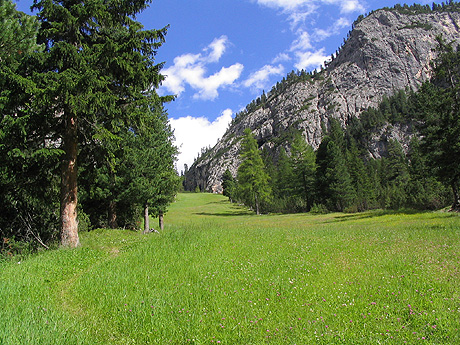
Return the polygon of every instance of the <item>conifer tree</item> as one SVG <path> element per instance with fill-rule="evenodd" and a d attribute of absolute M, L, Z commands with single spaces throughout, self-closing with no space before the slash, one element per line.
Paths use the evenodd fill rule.
<path fill-rule="evenodd" d="M 275 190 L 277 197 L 282 198 L 287 198 L 293 195 L 294 191 L 293 190 L 293 170 L 290 157 L 289 158 L 284 147 L 281 147 L 279 154 L 277 167 L 276 172 L 275 186 Z"/>
<path fill-rule="evenodd" d="M 319 201 L 332 211 L 343 211 L 352 205 L 355 199 L 355 191 L 352 185 L 351 179 L 347 169 L 344 157 L 338 145 L 329 136 L 325 136 L 317 151 L 316 160 L 317 167 L 316 174 L 317 191 Z"/>
<path fill-rule="evenodd" d="M 236 186 L 236 182 L 232 174 L 228 168 L 227 168 L 223 175 L 222 179 L 223 195 L 228 197 L 231 203 L 235 200 Z"/>
<path fill-rule="evenodd" d="M 294 193 L 304 201 L 306 207 L 306 211 L 310 210 L 313 204 L 315 184 L 316 158 L 314 150 L 306 141 L 298 131 L 294 136 L 294 137 L 291 147 L 291 162 L 293 178 L 291 179 L 294 186 Z"/>
<path fill-rule="evenodd" d="M 42 118 L 54 132 L 54 137 L 57 142 L 61 142 L 62 156 L 61 171 L 61 245 L 74 247 L 79 245 L 77 214 L 77 166 L 78 144 L 98 133 L 110 135 L 110 131 L 118 126 L 129 126 L 129 121 L 136 108 L 148 104 L 154 105 L 163 102 L 154 91 L 163 77 L 158 73 L 162 65 L 154 65 L 154 55 L 163 42 L 166 29 L 156 30 L 143 30 L 142 25 L 132 18 L 146 8 L 148 1 L 127 0 L 123 1 L 86 0 L 77 2 L 60 0 L 36 0 L 33 7 L 39 11 L 37 16 L 41 24 L 39 36 L 40 42 L 45 44 L 45 50 L 40 59 L 43 63 L 40 67 L 41 74 L 39 79 L 41 90 L 37 95 Z"/>
<path fill-rule="evenodd" d="M 244 136 L 242 142 L 240 155 L 241 155 L 242 162 L 238 169 L 238 174 L 237 174 L 239 194 L 245 204 L 253 208 L 259 216 L 262 205 L 270 200 L 272 192 L 269 183 L 269 178 L 266 172 L 257 143 L 250 129 L 245 129 Z"/>
<path fill-rule="evenodd" d="M 0 233 L 3 238 L 15 237 L 16 240 L 34 241 L 43 245 L 55 236 L 56 231 L 54 210 L 56 199 L 54 194 L 56 185 L 55 174 L 60 150 L 51 144 L 48 134 L 44 129 L 46 124 L 37 117 L 33 106 L 36 99 L 37 85 L 31 77 L 35 64 L 32 55 L 42 49 L 36 41 L 39 25 L 35 17 L 19 12 L 11 0 L 0 0 L 0 211 Z"/>
<path fill-rule="evenodd" d="M 356 192 L 356 199 L 355 201 L 358 211 L 364 211 L 373 207 L 375 203 L 375 194 L 373 186 L 367 170 L 363 160 L 360 156 L 356 142 L 353 138 L 349 138 L 349 148 L 346 152 L 346 158 L 348 170 L 349 171 L 353 186 Z"/>
<path fill-rule="evenodd" d="M 460 51 L 445 43 L 442 39 L 438 39 L 439 46 L 438 50 L 439 56 L 435 62 L 434 73 L 431 83 L 423 85 L 418 96 L 418 103 L 423 123 L 421 130 L 423 136 L 422 145 L 434 172 L 446 183 L 451 187 L 453 197 L 452 210 L 460 210 L 460 195 L 459 191 L 460 175 L 460 165 L 457 158 L 460 157 Z"/>

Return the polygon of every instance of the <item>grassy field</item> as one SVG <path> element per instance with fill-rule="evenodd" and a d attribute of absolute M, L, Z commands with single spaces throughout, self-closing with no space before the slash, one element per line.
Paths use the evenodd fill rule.
<path fill-rule="evenodd" d="M 442 212 L 418 213 L 390 213 L 379 211 L 354 214 L 299 215 L 272 215 L 256 216 L 243 208 L 228 203 L 223 197 L 209 194 L 181 194 L 166 216 L 166 227 L 164 233 L 144 235 L 135 232 L 118 230 L 100 230 L 81 234 L 82 247 L 76 250 L 59 250 L 44 252 L 22 261 L 0 263 L 0 344 L 324 344 L 460 344 L 460 216 Z"/>

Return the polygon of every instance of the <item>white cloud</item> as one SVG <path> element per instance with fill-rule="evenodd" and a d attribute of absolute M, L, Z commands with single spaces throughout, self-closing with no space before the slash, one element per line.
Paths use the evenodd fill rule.
<path fill-rule="evenodd" d="M 340 1 L 341 7 L 341 12 L 343 13 L 360 12 L 364 12 L 365 10 L 364 6 L 357 0 L 348 0 L 344 1 Z"/>
<path fill-rule="evenodd" d="M 308 50 L 313 48 L 311 37 L 309 33 L 305 31 L 301 30 L 299 30 L 298 35 L 298 37 L 291 45 L 290 51 L 303 51 Z"/>
<path fill-rule="evenodd" d="M 296 69 L 302 70 L 300 69 L 308 70 L 312 68 L 317 68 L 324 64 L 325 61 L 328 60 L 328 56 L 325 55 L 325 49 L 323 48 L 313 52 L 309 51 L 305 52 L 296 52 L 296 56 L 298 61 L 295 65 Z"/>
<path fill-rule="evenodd" d="M 345 28 L 346 27 L 351 27 L 351 23 L 348 19 L 341 17 L 329 28 L 327 30 L 323 29 L 316 28 L 314 32 L 314 39 L 317 43 L 324 40 L 331 36 L 339 34 L 341 29 Z"/>
<path fill-rule="evenodd" d="M 194 99 L 212 100 L 218 97 L 218 92 L 217 90 L 221 87 L 228 85 L 232 85 L 240 76 L 243 70 L 244 66 L 238 63 L 227 68 L 223 67 L 220 71 L 206 78 L 201 75 L 197 76 L 190 85 L 200 91 L 194 95 Z"/>
<path fill-rule="evenodd" d="M 286 53 L 279 53 L 272 61 L 273 64 L 277 64 L 275 63 L 290 61 L 291 59 L 291 57 Z"/>
<path fill-rule="evenodd" d="M 271 75 L 282 75 L 284 72 L 284 68 L 281 64 L 277 66 L 266 65 L 259 70 L 251 74 L 248 79 L 244 81 L 243 85 L 246 87 L 256 89 L 254 90 L 259 91 L 268 87 L 267 83 Z"/>
<path fill-rule="evenodd" d="M 228 42 L 228 38 L 226 36 L 222 36 L 219 38 L 214 39 L 212 43 L 204 50 L 207 51 L 205 52 L 210 51 L 208 58 L 209 62 L 218 62 L 224 53 L 227 47 Z"/>
<path fill-rule="evenodd" d="M 307 17 L 317 12 L 324 5 L 328 5 L 337 6 L 340 10 L 341 13 L 365 12 L 364 0 L 252 0 L 261 5 L 280 10 L 288 15 L 291 23 L 291 29 L 294 30 L 297 26 L 305 21 Z"/>
<path fill-rule="evenodd" d="M 170 92 L 179 96 L 185 91 L 187 84 L 197 91 L 193 97 L 197 99 L 212 100 L 218 97 L 218 90 L 223 87 L 233 84 L 240 76 L 244 67 L 240 62 L 227 67 L 223 67 L 220 71 L 206 77 L 208 64 L 218 62 L 224 53 L 229 43 L 228 39 L 225 35 L 215 39 L 199 54 L 184 54 L 179 56 L 174 59 L 174 65 L 162 70 L 162 74 L 166 76 L 162 84 L 160 91 L 162 93 L 161 89 L 165 89 Z"/>
<path fill-rule="evenodd" d="M 225 109 L 217 119 L 211 122 L 205 117 L 191 117 L 193 116 L 182 117 L 178 119 L 170 119 L 170 123 L 174 131 L 176 141 L 175 143 L 180 152 L 178 156 L 177 169 L 180 171 L 184 169 L 184 164 L 186 164 L 190 167 L 202 148 L 210 146 L 212 147 L 217 143 L 218 139 L 222 137 L 232 119 L 232 109 Z"/>

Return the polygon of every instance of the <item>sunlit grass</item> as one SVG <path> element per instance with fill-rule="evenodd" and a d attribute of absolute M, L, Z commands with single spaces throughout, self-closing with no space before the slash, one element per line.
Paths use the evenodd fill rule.
<path fill-rule="evenodd" d="M 378 211 L 359 214 L 295 215 L 271 215 L 257 216 L 242 207 L 230 204 L 223 197 L 209 194 L 181 194 L 166 216 L 166 227 L 164 233 L 144 235 L 133 232 L 104 230 L 81 234 L 82 248 L 73 251 L 61 250 L 41 254 L 24 262 L 3 264 L 0 276 L 0 344 L 189 344 L 307 344 L 314 343 L 375 344 L 379 343 L 416 344 L 459 344 L 460 306 L 460 220 L 457 215 L 446 213 L 389 213 Z"/>

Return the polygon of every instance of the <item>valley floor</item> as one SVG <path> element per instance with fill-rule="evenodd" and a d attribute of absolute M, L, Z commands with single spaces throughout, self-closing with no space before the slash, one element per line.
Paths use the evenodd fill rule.
<path fill-rule="evenodd" d="M 412 213 L 395 213 L 380 211 L 352 214 L 312 215 L 308 214 L 256 216 L 246 209 L 230 203 L 222 196 L 209 194 L 180 194 L 165 217 L 166 227 L 161 234 L 142 235 L 138 232 L 118 230 L 98 230 L 81 234 L 81 247 L 75 250 L 57 250 L 44 252 L 22 261 L 0 263 L 0 344 L 349 344 L 460 344 L 460 215 L 442 212 Z"/>

